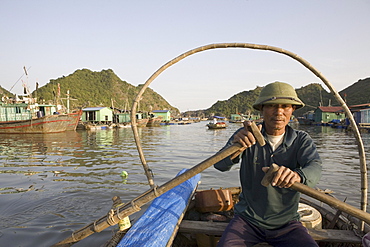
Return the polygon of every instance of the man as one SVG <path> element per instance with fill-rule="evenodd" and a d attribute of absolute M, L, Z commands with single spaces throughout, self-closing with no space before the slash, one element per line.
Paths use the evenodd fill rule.
<path fill-rule="evenodd" d="M 235 206 L 235 216 L 229 224 L 219 242 L 218 246 L 252 246 L 261 242 L 266 242 L 271 245 L 284 247 L 291 246 L 317 246 L 305 227 L 299 222 L 299 216 L 297 212 L 300 194 L 289 188 L 296 181 L 312 187 L 317 183 L 321 176 L 321 161 L 315 146 L 310 136 L 305 132 L 292 129 L 288 124 L 294 110 L 303 107 L 304 103 L 298 98 L 294 88 L 290 85 L 279 81 L 265 85 L 253 107 L 262 112 L 263 122 L 260 129 L 266 141 L 266 145 L 262 147 L 256 143 L 256 139 L 250 129 L 250 122 L 245 122 L 244 127 L 235 132 L 224 148 L 239 142 L 244 147 L 235 154 L 220 161 L 213 166 L 220 171 L 226 171 L 241 160 L 240 175 L 242 190 L 239 201 Z M 261 186 L 261 181 L 272 163 L 279 165 L 279 169 L 268 187 Z"/>

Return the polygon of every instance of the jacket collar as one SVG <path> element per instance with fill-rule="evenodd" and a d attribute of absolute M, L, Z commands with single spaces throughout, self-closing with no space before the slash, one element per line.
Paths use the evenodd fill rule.
<path fill-rule="evenodd" d="M 285 132 L 283 141 L 282 145 L 285 145 L 283 146 L 288 147 L 292 145 L 294 141 L 297 137 L 297 133 L 296 132 L 293 128 L 288 125 L 285 128 Z M 262 128 L 262 130 L 261 131 L 266 141 L 267 141 L 267 134 L 265 129 L 265 125 L 263 121 Z"/>

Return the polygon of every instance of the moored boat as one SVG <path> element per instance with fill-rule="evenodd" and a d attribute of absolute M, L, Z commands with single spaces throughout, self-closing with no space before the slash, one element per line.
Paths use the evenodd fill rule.
<path fill-rule="evenodd" d="M 156 117 L 150 116 L 152 117 L 149 117 L 147 122 L 146 127 L 156 127 L 160 126 L 161 122 L 162 122 L 162 118 L 160 117 Z"/>
<path fill-rule="evenodd" d="M 24 134 L 41 133 L 56 133 L 71 130 L 75 130 L 82 113 L 82 111 L 79 111 L 71 113 L 62 114 L 58 112 L 57 106 L 53 105 L 20 103 L 13 103 L 0 102 L 0 133 Z"/>

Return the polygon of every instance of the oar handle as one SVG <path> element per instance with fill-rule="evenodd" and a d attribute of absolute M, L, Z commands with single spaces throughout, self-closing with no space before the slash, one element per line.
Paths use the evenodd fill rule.
<path fill-rule="evenodd" d="M 349 214 L 370 224 L 370 214 L 357 208 L 350 205 L 337 199 L 322 192 L 316 190 L 301 183 L 295 182 L 290 188 L 316 199 L 329 205 L 333 207 Z"/>
<path fill-rule="evenodd" d="M 255 138 L 260 145 L 260 146 L 264 146 L 266 144 L 265 141 L 265 140 L 260 130 L 257 126 L 255 122 L 253 121 L 252 120 L 250 127 L 253 134 Z M 231 156 L 231 160 L 235 159 L 238 155 L 246 149 L 246 147 L 242 147 L 241 149 L 236 152 Z"/>
<path fill-rule="evenodd" d="M 327 204 L 335 208 L 354 216 L 355 217 L 364 221 L 370 225 L 370 214 L 366 212 L 352 206 L 335 198 L 328 195 L 322 192 L 316 190 L 301 183 L 295 182 L 290 188 L 309 196 Z M 276 172 L 279 168 L 279 166 L 275 164 L 272 164 L 262 180 L 261 183 L 264 187 L 271 186 L 270 184 Z"/>

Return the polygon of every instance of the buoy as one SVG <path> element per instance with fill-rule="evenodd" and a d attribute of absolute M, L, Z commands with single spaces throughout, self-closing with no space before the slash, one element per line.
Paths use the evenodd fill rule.
<path fill-rule="evenodd" d="M 128 175 L 127 171 L 122 171 L 121 173 L 121 177 L 125 179 L 129 176 Z"/>

